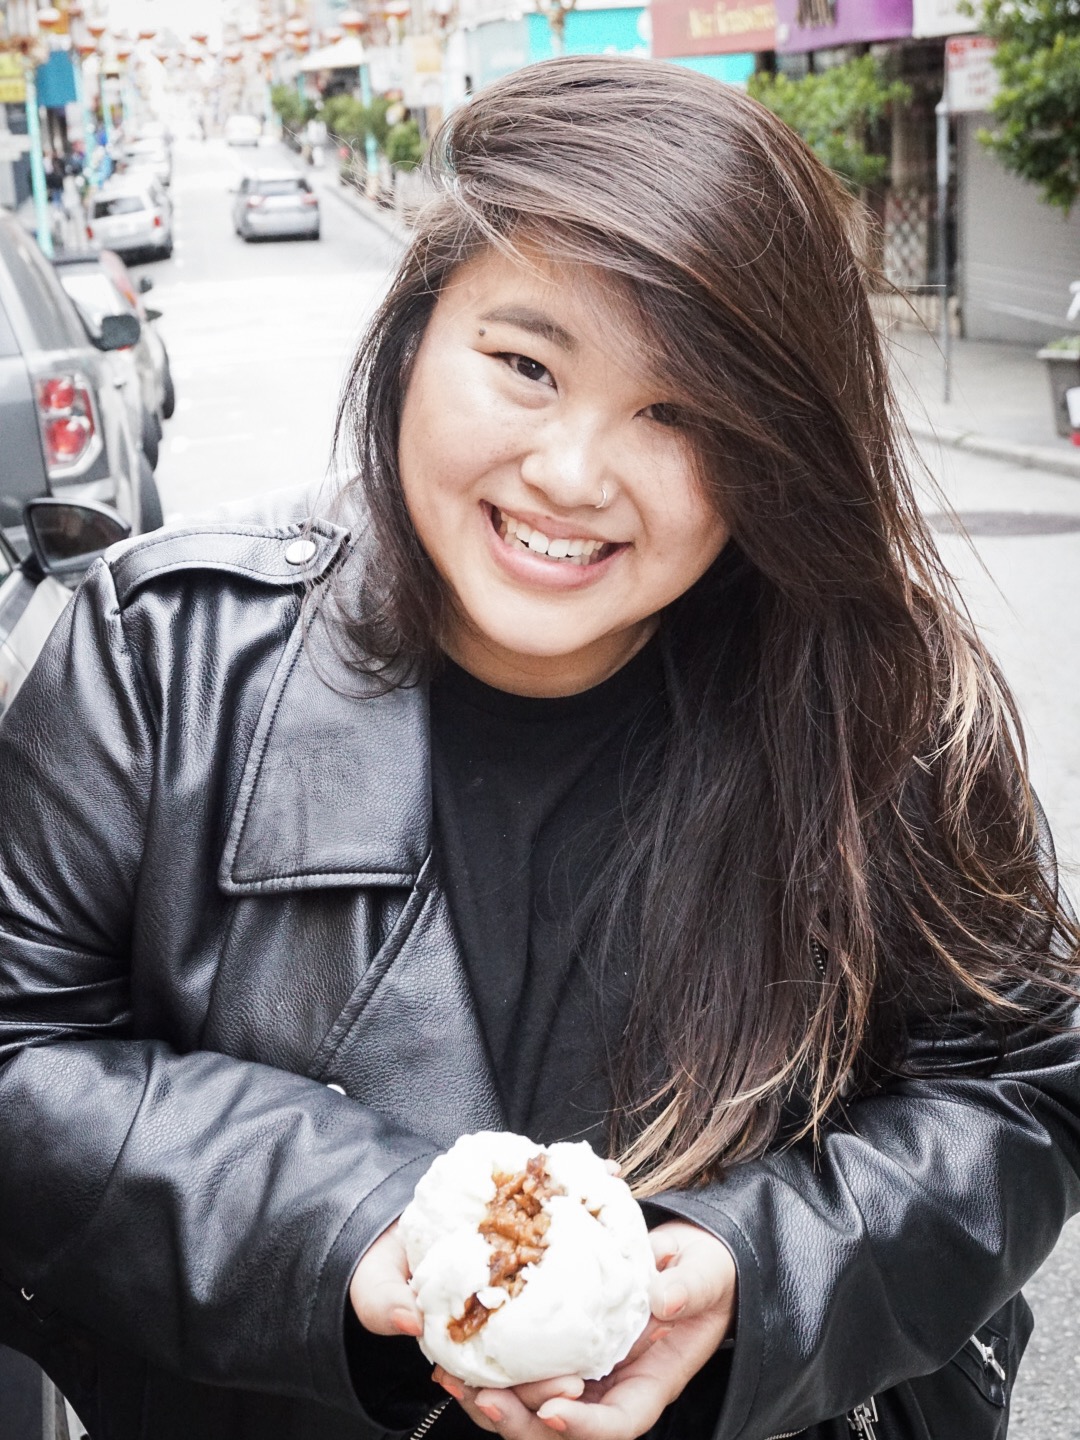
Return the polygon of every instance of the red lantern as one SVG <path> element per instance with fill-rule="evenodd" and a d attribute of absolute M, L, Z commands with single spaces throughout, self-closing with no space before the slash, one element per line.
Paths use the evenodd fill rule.
<path fill-rule="evenodd" d="M 321 38 L 323 43 L 327 45 L 334 45 L 341 41 L 343 37 L 343 29 L 334 27 L 323 32 Z"/>
<path fill-rule="evenodd" d="M 248 43 L 254 43 L 262 38 L 262 30 L 257 27 L 246 27 L 241 33 L 241 38 Z"/>
<path fill-rule="evenodd" d="M 278 47 L 276 43 L 272 42 L 267 42 L 260 46 L 259 53 L 262 59 L 268 62 L 272 60 L 278 52 Z"/>
<path fill-rule="evenodd" d="M 81 19 L 84 14 L 84 6 L 77 0 L 73 0 L 68 6 L 68 13 L 69 19 L 76 20 Z"/>
<path fill-rule="evenodd" d="M 157 32 L 155 28 L 151 27 L 139 28 L 138 35 L 139 40 L 148 42 L 153 40 L 156 36 Z"/>
<path fill-rule="evenodd" d="M 384 0 L 383 13 L 387 19 L 400 21 L 405 19 L 411 12 L 410 0 Z"/>
<path fill-rule="evenodd" d="M 129 43 L 125 43 L 116 47 L 116 59 L 122 63 L 130 59 L 133 52 L 133 50 Z"/>
<path fill-rule="evenodd" d="M 360 35 L 367 27 L 367 20 L 358 10 L 348 10 L 341 15 L 339 23 L 344 31 L 351 35 Z"/>
<path fill-rule="evenodd" d="M 39 27 L 46 30 L 56 30 L 63 24 L 64 16 L 58 8 L 50 6 L 37 11 L 37 19 Z"/>
<path fill-rule="evenodd" d="M 191 39 L 199 45 L 204 45 L 208 40 L 208 33 L 201 31 L 191 33 Z"/>
<path fill-rule="evenodd" d="M 95 39 L 99 39 L 105 34 L 108 27 L 106 22 L 99 20 L 91 20 L 87 22 L 87 28 L 89 32 Z"/>
<path fill-rule="evenodd" d="M 97 53 L 97 46 L 95 42 L 91 40 L 87 40 L 78 43 L 75 47 L 80 57 L 86 59 Z"/>

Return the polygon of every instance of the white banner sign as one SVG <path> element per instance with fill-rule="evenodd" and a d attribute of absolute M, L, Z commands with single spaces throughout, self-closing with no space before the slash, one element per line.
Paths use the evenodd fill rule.
<path fill-rule="evenodd" d="M 913 35 L 918 38 L 969 33 L 976 31 L 978 21 L 961 12 L 960 0 L 914 0 L 913 17 Z"/>
<path fill-rule="evenodd" d="M 998 90 L 999 78 L 992 61 L 996 45 L 993 40 L 978 35 L 950 38 L 946 43 L 946 67 L 948 90 L 948 106 L 951 113 L 976 113 L 988 111 Z"/>

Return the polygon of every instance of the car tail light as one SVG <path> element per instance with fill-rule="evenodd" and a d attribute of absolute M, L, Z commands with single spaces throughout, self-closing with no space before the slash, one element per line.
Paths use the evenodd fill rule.
<path fill-rule="evenodd" d="M 156 213 L 155 212 L 153 220 L 153 227 L 156 229 L 162 228 L 163 223 L 161 215 Z"/>
<path fill-rule="evenodd" d="M 302 197 L 302 204 L 310 207 L 318 205 L 318 197 L 313 194 L 304 194 Z"/>
<path fill-rule="evenodd" d="M 51 478 L 55 472 L 67 473 L 87 459 L 96 435 L 95 415 L 88 381 L 79 374 L 62 373 L 43 377 L 37 381 L 36 395 L 47 469 Z"/>
<path fill-rule="evenodd" d="M 257 208 L 262 206 L 264 202 L 264 197 L 260 195 L 253 195 L 248 197 L 247 202 L 247 208 Z"/>

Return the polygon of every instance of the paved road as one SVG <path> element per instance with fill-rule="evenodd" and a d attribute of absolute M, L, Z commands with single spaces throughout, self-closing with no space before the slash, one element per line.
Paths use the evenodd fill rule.
<path fill-rule="evenodd" d="M 174 189 L 179 212 L 174 260 L 144 268 L 157 282 L 151 301 L 166 312 L 162 325 L 172 353 L 179 397 L 176 417 L 169 424 L 159 473 L 167 512 L 188 515 L 295 483 L 315 481 L 327 473 L 334 413 L 349 355 L 394 260 L 396 244 L 331 194 L 323 202 L 323 241 L 246 245 L 232 234 L 228 188 L 244 167 L 275 168 L 295 163 L 278 147 L 232 152 L 212 141 L 180 148 Z M 1080 528 L 1080 483 L 958 453 L 926 453 L 947 500 L 977 531 L 973 548 L 952 534 L 940 537 L 945 558 L 959 578 L 973 615 L 1015 688 L 1030 732 L 1033 771 L 1076 893 L 1080 894 L 1080 608 Z M 1080 1293 L 1080 1225 L 1071 1229 L 1029 1290 L 1038 1324 L 1018 1389 L 1011 1440 L 1080 1440 L 1080 1416 L 1073 1394 L 1080 1376 L 1080 1343 L 1072 1298 Z M 936 511 L 942 502 L 927 490 L 925 507 Z"/>

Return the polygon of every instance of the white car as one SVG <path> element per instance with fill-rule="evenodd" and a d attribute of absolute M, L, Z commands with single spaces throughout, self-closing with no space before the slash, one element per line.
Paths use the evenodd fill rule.
<path fill-rule="evenodd" d="M 151 251 L 161 258 L 170 258 L 173 248 L 172 219 L 171 211 L 155 193 L 155 188 L 134 177 L 126 179 L 122 176 L 108 182 L 93 197 L 88 228 L 90 237 L 97 245 L 114 251 L 124 257 Z"/>
<path fill-rule="evenodd" d="M 228 117 L 224 132 L 226 143 L 232 146 L 257 146 L 261 139 L 263 127 L 261 120 L 254 116 L 245 114 L 235 114 Z"/>

